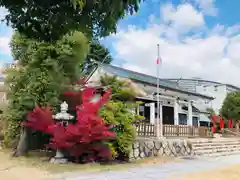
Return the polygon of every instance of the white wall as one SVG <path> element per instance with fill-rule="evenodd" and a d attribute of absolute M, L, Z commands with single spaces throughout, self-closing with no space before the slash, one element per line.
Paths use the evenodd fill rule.
<path fill-rule="evenodd" d="M 105 72 L 101 69 L 103 68 L 98 68 L 92 75 L 89 79 L 88 82 L 89 85 L 95 86 L 96 85 L 97 86 L 101 84 L 99 82 L 101 77 Z"/>
<path fill-rule="evenodd" d="M 214 109 L 216 113 L 219 113 L 219 111 L 227 94 L 227 86 L 225 85 L 211 85 L 207 86 L 201 85 L 202 86 L 197 86 L 196 89 L 197 92 L 200 93 L 204 94 L 209 95 L 215 98 L 215 99 L 211 101 L 209 105 Z"/>
<path fill-rule="evenodd" d="M 102 69 L 103 68 L 98 68 L 94 73 L 89 80 L 91 85 L 98 85 L 98 83 L 97 83 L 102 75 L 107 72 Z M 182 99 L 191 100 L 192 98 L 192 96 L 187 96 L 186 94 L 186 97 L 182 94 L 178 92 L 173 92 L 169 91 L 169 92 L 164 89 L 160 88 L 161 93 L 167 96 L 170 94 L 173 96 L 176 96 L 184 98 Z M 139 87 L 140 88 L 145 89 L 143 90 L 150 94 L 156 91 L 156 87 L 151 86 L 147 85 L 144 85 L 140 83 L 136 83 Z M 163 104 L 163 106 L 167 106 L 174 107 L 174 100 L 170 99 L 168 99 L 160 98 Z M 178 113 L 185 114 L 187 114 L 187 111 L 183 110 L 182 109 L 183 104 L 181 102 L 179 105 Z M 193 112 L 193 116 L 196 117 L 200 117 L 200 114 L 196 112 Z M 111 73 L 107 73 L 108 75 L 112 75 Z M 206 94 L 205 92 L 202 94 Z M 187 106 L 187 104 L 184 105 Z M 157 111 L 157 109 L 154 110 Z"/>

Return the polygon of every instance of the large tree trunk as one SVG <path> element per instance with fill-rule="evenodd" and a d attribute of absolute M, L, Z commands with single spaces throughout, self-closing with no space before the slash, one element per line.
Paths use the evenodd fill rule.
<path fill-rule="evenodd" d="M 29 146 L 29 142 L 30 130 L 27 128 L 23 127 L 22 130 L 20 137 L 20 141 L 19 139 L 18 145 L 13 155 L 13 156 L 17 157 L 22 156 L 26 156 L 28 152 Z"/>

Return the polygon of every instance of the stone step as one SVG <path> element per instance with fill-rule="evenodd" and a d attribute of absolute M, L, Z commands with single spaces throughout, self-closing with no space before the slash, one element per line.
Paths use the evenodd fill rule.
<path fill-rule="evenodd" d="M 212 154 L 222 152 L 239 152 L 240 154 L 240 148 L 233 148 L 231 149 L 227 148 L 224 148 L 220 149 L 207 149 L 195 151 L 193 152 L 197 155 L 202 154 Z"/>
<path fill-rule="evenodd" d="M 196 154 L 193 156 L 198 157 L 213 157 L 224 156 L 233 155 L 240 154 L 240 151 L 235 151 L 227 152 L 229 151 L 225 151 L 221 152 L 210 153 L 200 154 Z"/>
<path fill-rule="evenodd" d="M 204 147 L 208 146 L 215 147 L 215 146 L 228 145 L 239 145 L 240 143 L 240 142 L 236 141 L 231 141 L 233 142 L 218 142 L 204 143 L 200 143 L 198 144 L 192 143 L 192 147 L 199 147 L 206 146 Z"/>
<path fill-rule="evenodd" d="M 230 151 L 239 150 L 240 148 L 240 147 L 228 148 L 224 147 L 226 148 L 222 147 L 224 148 L 209 149 L 201 149 L 197 150 L 193 149 L 193 152 L 197 153 L 200 152 L 209 152 L 212 153 L 210 152 L 223 151 Z"/>
<path fill-rule="evenodd" d="M 236 141 L 240 142 L 240 138 L 221 138 L 213 139 L 215 138 L 211 139 L 207 139 L 195 140 L 187 140 L 191 143 L 197 144 L 201 143 L 205 143 L 220 142 L 236 142 Z"/>
<path fill-rule="evenodd" d="M 193 143 L 197 143 L 210 142 L 219 142 L 234 141 L 240 141 L 240 138 L 213 138 L 211 139 L 203 139 L 189 140 L 188 141 Z"/>
<path fill-rule="evenodd" d="M 197 157 L 200 157 L 205 156 L 210 157 L 224 156 L 236 154 L 240 154 L 240 139 L 236 138 L 218 138 L 216 139 L 208 139 L 194 140 L 190 142 L 192 144 L 192 148 L 195 155 L 193 156 Z"/>
<path fill-rule="evenodd" d="M 203 146 L 193 147 L 193 150 L 196 151 L 200 150 L 213 149 L 221 149 L 225 148 L 229 149 L 236 148 L 240 148 L 240 144 L 231 144 L 227 145 L 225 144 L 221 144 L 223 145 L 215 146 Z"/>

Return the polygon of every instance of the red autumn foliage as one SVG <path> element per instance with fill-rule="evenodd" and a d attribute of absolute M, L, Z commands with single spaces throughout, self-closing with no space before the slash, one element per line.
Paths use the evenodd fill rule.
<path fill-rule="evenodd" d="M 81 94 L 78 92 L 64 92 L 63 94 L 67 96 L 79 96 Z"/>
<path fill-rule="evenodd" d="M 27 127 L 31 127 L 33 130 L 37 130 L 41 131 L 45 133 L 51 133 L 50 126 L 51 128 L 54 124 L 55 123 L 52 117 L 52 112 L 50 107 L 41 107 L 37 106 L 32 112 L 28 114 L 28 118 L 27 116 L 28 121 L 24 122 L 23 125 Z"/>
<path fill-rule="evenodd" d="M 52 117 L 52 112 L 49 107 L 46 108 L 36 107 L 28 116 L 27 122 L 24 123 L 24 125 L 33 129 L 38 130 L 51 135 L 50 144 L 49 142 L 48 146 L 54 149 L 58 149 L 70 152 L 70 154 L 76 157 L 84 157 L 84 161 L 90 161 L 102 159 L 107 159 L 111 158 L 111 152 L 109 148 L 104 144 L 104 142 L 115 137 L 115 133 L 109 131 L 110 127 L 106 125 L 101 117 L 99 117 L 98 112 L 103 105 L 107 102 L 111 93 L 109 88 L 101 98 L 93 102 L 91 101 L 94 96 L 95 88 L 91 87 L 87 87 L 81 91 L 82 98 L 82 104 L 77 107 L 77 114 L 76 123 L 72 124 L 70 123 L 65 127 L 60 123 L 55 123 Z"/>
<path fill-rule="evenodd" d="M 69 91 L 63 93 L 60 98 L 61 99 L 65 101 L 69 102 L 69 110 L 75 111 L 76 110 L 76 106 L 79 106 L 77 105 L 82 104 L 82 100 L 81 97 L 85 97 L 85 95 L 82 95 L 82 91 L 80 90 L 88 88 L 87 89 L 90 91 L 89 87 L 87 87 L 87 82 L 85 78 L 80 79 L 75 85 L 75 88 L 77 88 L 77 90 L 69 89 Z"/>

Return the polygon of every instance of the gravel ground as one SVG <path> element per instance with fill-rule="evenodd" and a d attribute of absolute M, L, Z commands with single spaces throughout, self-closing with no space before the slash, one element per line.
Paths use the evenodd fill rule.
<path fill-rule="evenodd" d="M 181 176 L 187 173 L 191 173 L 205 171 L 211 169 L 221 168 L 233 165 L 240 164 L 240 155 L 231 155 L 233 156 L 215 157 L 207 157 L 196 159 L 187 159 L 182 162 L 169 163 L 162 165 L 150 165 L 146 167 L 139 167 L 133 168 L 126 170 L 112 171 L 102 172 L 87 174 L 82 174 L 77 176 L 75 175 L 71 177 L 70 176 L 66 177 L 59 178 L 58 180 L 91 180 L 95 179 L 104 180 L 164 180 L 169 177 L 177 176 Z"/>

